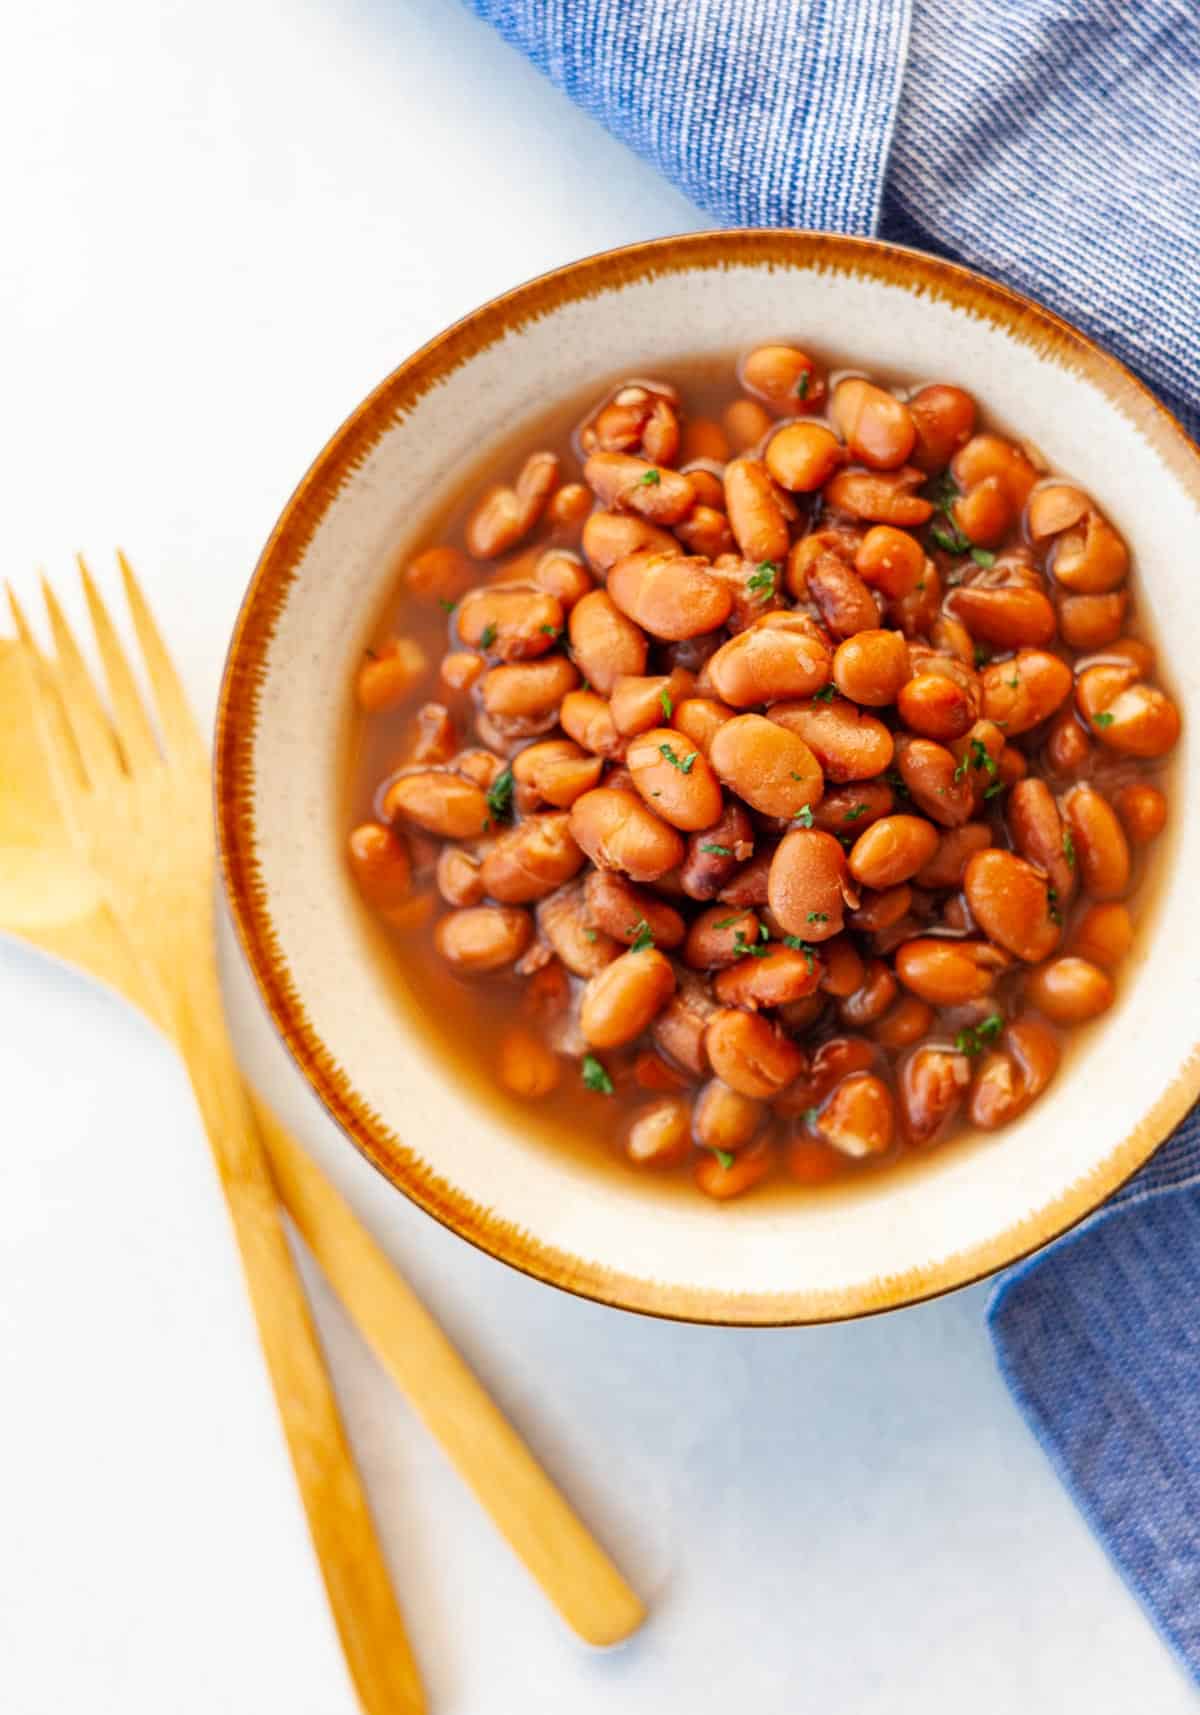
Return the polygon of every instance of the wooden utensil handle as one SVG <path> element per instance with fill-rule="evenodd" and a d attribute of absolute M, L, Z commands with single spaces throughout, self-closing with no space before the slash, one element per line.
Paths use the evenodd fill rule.
<path fill-rule="evenodd" d="M 177 1037 L 198 1101 L 229 1208 L 260 1337 L 301 1496 L 338 1633 L 358 1696 L 367 1715 L 423 1715 L 425 1700 L 387 1568 L 337 1406 L 333 1388 L 299 1275 L 284 1233 L 275 1190 L 257 1122 L 229 1040 L 214 973 L 192 969 L 185 993 L 178 995 Z"/>
<path fill-rule="evenodd" d="M 259 1116 L 280 1196 L 338 1297 L 374 1351 L 516 1553 L 572 1628 L 592 1645 L 619 1643 L 643 1622 L 645 1609 L 401 1275 L 323 1174 L 261 1102 Z"/>

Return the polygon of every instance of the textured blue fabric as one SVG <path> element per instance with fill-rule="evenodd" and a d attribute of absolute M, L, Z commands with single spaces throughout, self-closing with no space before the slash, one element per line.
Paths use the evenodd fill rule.
<path fill-rule="evenodd" d="M 1033 295 L 1085 328 L 1151 383 L 1194 434 L 1200 420 L 1200 9 L 1192 0 L 689 0 L 467 0 L 560 86 L 722 223 L 872 232 L 954 257 Z M 1200 1261 L 1200 1109 L 1134 1181 L 1076 1232 L 999 1282 L 989 1314 L 1000 1365 L 1043 1445 L 1159 1629 L 1200 1679 L 1200 1344 L 1195 1307 Z"/>

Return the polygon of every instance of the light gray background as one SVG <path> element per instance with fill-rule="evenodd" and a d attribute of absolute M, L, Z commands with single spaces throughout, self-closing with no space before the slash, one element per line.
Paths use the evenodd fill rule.
<path fill-rule="evenodd" d="M 695 211 L 449 0 L 45 2 L 9 13 L 0 65 L 0 508 L 5 571 L 26 587 L 38 563 L 64 578 L 78 546 L 100 561 L 121 541 L 139 564 L 205 719 L 212 711 L 225 641 L 253 559 L 286 495 L 332 427 L 410 349 L 498 289 L 592 250 L 703 224 Z M 931 1715 L 1192 1710 L 1195 1696 L 1076 1515 L 996 1377 L 983 1327 L 984 1288 L 886 1319 L 814 1332 L 711 1332 L 625 1317 L 557 1295 L 476 1254 L 392 1194 L 337 1137 L 290 1069 L 232 955 L 229 981 L 246 1062 L 448 1326 L 652 1604 L 651 1624 L 622 1652 L 591 1655 L 564 1632 L 317 1284 L 317 1311 L 438 1715 L 581 1715 L 618 1708 L 633 1715 Z M 116 1002 L 8 943 L 0 943 L 0 1036 L 4 1096 L 0 1166 L 0 1705 L 18 1715 L 121 1711 L 123 1715 L 349 1715 L 354 1707 L 321 1599 L 217 1196 L 182 1077 L 159 1042 Z"/>

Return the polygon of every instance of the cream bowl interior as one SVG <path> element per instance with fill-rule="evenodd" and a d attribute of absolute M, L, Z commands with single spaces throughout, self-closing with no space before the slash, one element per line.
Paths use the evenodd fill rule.
<path fill-rule="evenodd" d="M 1117 1004 L 1072 1053 L 1068 1072 L 1023 1120 L 996 1137 L 933 1153 L 918 1171 L 878 1177 L 848 1193 L 714 1205 L 702 1198 L 664 1198 L 637 1175 L 597 1177 L 574 1153 L 535 1147 L 483 1105 L 453 1089 L 423 1034 L 412 1032 L 364 935 L 343 862 L 342 789 L 336 775 L 352 668 L 398 565 L 454 490 L 462 467 L 501 447 L 513 427 L 602 376 L 669 371 L 671 361 L 788 337 L 886 372 L 959 382 L 1094 494 L 1132 545 L 1139 599 L 1157 627 L 1167 680 L 1189 711 L 1200 644 L 1194 545 L 1200 538 L 1200 457 L 1135 380 L 1051 316 L 967 273 L 888 246 L 796 234 L 723 233 L 669 241 L 596 258 L 525 287 L 477 313 L 399 369 L 337 434 L 299 488 L 262 558 L 232 645 L 218 732 L 219 810 L 226 877 L 241 936 L 269 1006 L 302 1068 L 351 1137 L 392 1180 L 450 1226 L 528 1272 L 614 1304 L 696 1319 L 759 1323 L 825 1319 L 894 1306 L 975 1278 L 1043 1243 L 1091 1209 L 1145 1159 L 1196 1095 L 1200 970 L 1195 874 L 1200 873 L 1200 759 L 1187 722 L 1175 765 L 1171 836 Z"/>

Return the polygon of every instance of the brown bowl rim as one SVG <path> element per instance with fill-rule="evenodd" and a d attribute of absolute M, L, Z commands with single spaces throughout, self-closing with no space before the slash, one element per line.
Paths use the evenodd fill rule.
<path fill-rule="evenodd" d="M 796 1326 L 852 1319 L 917 1303 L 963 1287 L 1027 1257 L 1088 1217 L 1146 1162 L 1200 1094 L 1200 1044 L 1135 1128 L 1085 1175 L 1047 1205 L 985 1241 L 911 1270 L 843 1288 L 762 1293 L 723 1291 L 643 1279 L 549 1246 L 477 1204 L 427 1166 L 360 1097 L 311 1025 L 278 943 L 254 849 L 252 740 L 268 647 L 304 550 L 345 480 L 412 404 L 480 350 L 563 305 L 621 285 L 701 268 L 755 266 L 826 271 L 898 283 L 999 326 L 1044 356 L 1088 376 L 1147 438 L 1200 507 L 1200 451 L 1173 416 L 1135 375 L 1078 329 L 1024 295 L 952 262 L 878 240 L 792 230 L 730 229 L 696 232 L 619 247 L 568 264 L 495 297 L 447 328 L 394 369 L 345 420 L 316 458 L 288 500 L 256 564 L 231 637 L 220 688 L 215 735 L 215 801 L 220 867 L 238 939 L 275 1028 L 312 1090 L 355 1147 L 391 1184 L 449 1229 L 507 1265 L 565 1291 L 616 1308 L 679 1321 L 740 1326 Z"/>

